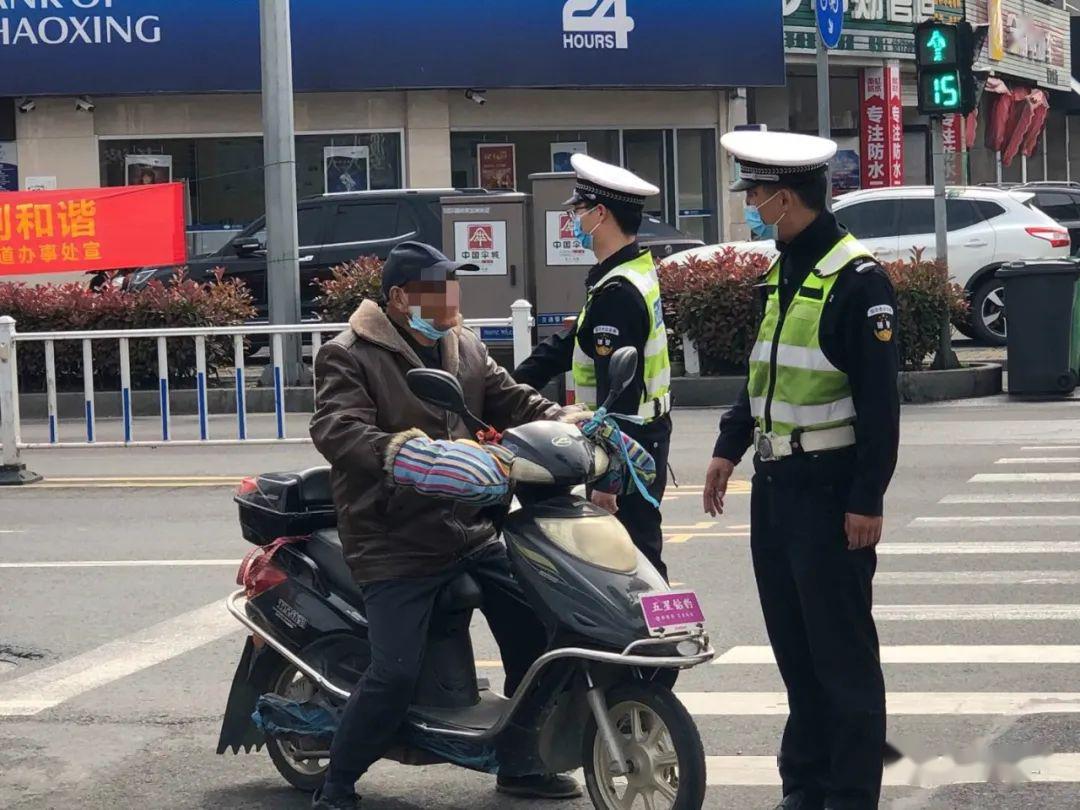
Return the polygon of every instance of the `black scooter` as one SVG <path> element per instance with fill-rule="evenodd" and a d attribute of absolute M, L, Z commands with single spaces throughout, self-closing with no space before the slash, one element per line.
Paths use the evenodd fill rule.
<path fill-rule="evenodd" d="M 694 592 L 672 590 L 636 547 L 619 521 L 573 493 L 573 487 L 599 479 L 615 460 L 573 425 L 539 421 L 504 432 L 501 443 L 516 455 L 514 493 L 520 506 L 499 521 L 515 575 L 548 631 L 549 650 L 536 661 L 513 696 L 502 696 L 477 679 L 469 628 L 473 611 L 481 606 L 480 588 L 467 573 L 447 585 L 438 597 L 420 684 L 399 740 L 386 757 L 410 765 L 449 763 L 490 773 L 510 764 L 520 772 L 554 773 L 583 768 L 592 805 L 603 810 L 697 810 L 703 806 L 706 784 L 704 750 L 693 717 L 665 685 L 662 671 L 695 667 L 715 657 Z M 336 529 L 327 468 L 263 476 L 245 481 L 236 495 L 245 538 L 258 545 L 241 568 L 238 583 L 245 586 L 228 597 L 227 609 L 251 631 L 235 676 L 217 752 L 266 747 L 278 771 L 295 787 L 310 792 L 320 787 L 328 762 L 330 725 L 370 661 L 362 599 L 345 562 Z M 443 371 L 413 370 L 407 380 L 415 396 L 461 416 L 472 430 L 487 427 L 467 410 L 458 380 Z M 634 377 L 638 356 L 631 347 L 612 356 L 610 404 Z M 268 724 L 254 722 L 251 716 L 283 705 L 293 713 Z"/>

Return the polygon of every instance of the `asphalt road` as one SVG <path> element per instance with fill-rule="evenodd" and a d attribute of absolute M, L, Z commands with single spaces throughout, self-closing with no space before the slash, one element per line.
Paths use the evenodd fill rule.
<path fill-rule="evenodd" d="M 221 607 L 247 546 L 239 536 L 228 484 L 251 471 L 302 467 L 320 462 L 310 446 L 57 451 L 30 454 L 28 462 L 48 477 L 45 486 L 0 492 L 0 808 L 304 808 L 308 800 L 282 783 L 265 754 L 215 756 L 220 717 L 244 636 Z M 1080 791 L 1080 402 L 1015 404 L 999 398 L 976 403 L 906 408 L 902 459 L 890 497 L 876 596 L 890 698 L 890 736 L 911 758 L 889 774 L 884 806 L 899 808 L 967 808 L 1076 810 Z M 679 687 L 697 718 L 711 764 L 708 808 L 771 809 L 779 795 L 772 763 L 783 722 L 782 685 L 769 656 L 749 562 L 747 487 L 736 486 L 722 521 L 701 515 L 700 487 L 719 412 L 678 411 L 673 463 L 680 485 L 664 504 L 672 576 L 701 593 L 720 660 L 683 676 Z M 414 769 L 384 763 L 362 782 L 366 808 L 378 809 L 539 807 L 495 796 L 490 778 L 445 767 Z M 475 632 L 477 659 L 487 663 L 498 656 L 480 622 Z M 987 761 L 1005 763 L 991 775 Z"/>

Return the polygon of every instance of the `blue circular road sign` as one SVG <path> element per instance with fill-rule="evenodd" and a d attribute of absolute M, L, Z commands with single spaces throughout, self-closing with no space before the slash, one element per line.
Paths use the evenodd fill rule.
<path fill-rule="evenodd" d="M 817 26 L 825 46 L 830 49 L 836 48 L 840 41 L 843 29 L 844 0 L 812 0 L 815 7 Z"/>

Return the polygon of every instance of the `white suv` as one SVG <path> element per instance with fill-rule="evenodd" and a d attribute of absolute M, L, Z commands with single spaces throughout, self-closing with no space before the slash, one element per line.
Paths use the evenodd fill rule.
<path fill-rule="evenodd" d="M 950 276 L 967 292 L 971 305 L 971 319 L 965 334 L 996 346 L 1006 343 L 1006 321 L 1002 282 L 995 280 L 995 271 L 1007 262 L 1029 259 L 1065 258 L 1069 255 L 1071 242 L 1068 231 L 1046 215 L 1029 205 L 1035 194 L 984 187 L 960 187 L 948 189 L 947 209 Z M 852 192 L 836 199 L 833 206 L 837 219 L 883 262 L 909 258 L 913 249 L 922 248 L 927 259 L 936 256 L 933 189 L 929 187 L 897 187 Z"/>

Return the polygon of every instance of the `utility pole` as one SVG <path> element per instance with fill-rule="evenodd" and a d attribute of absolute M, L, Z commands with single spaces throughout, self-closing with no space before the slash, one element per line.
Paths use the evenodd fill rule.
<path fill-rule="evenodd" d="M 826 45 L 819 28 L 816 36 L 817 48 L 816 60 L 817 68 L 818 132 L 821 138 L 831 139 L 831 107 L 829 63 L 829 50 Z M 832 167 L 830 166 L 827 173 L 827 200 L 830 207 L 832 199 Z"/>
<path fill-rule="evenodd" d="M 943 128 L 943 117 L 934 114 L 931 118 L 933 149 L 934 197 L 936 248 L 936 258 L 948 267 L 947 215 L 945 173 L 945 158 Z M 960 364 L 952 348 L 952 330 L 951 319 L 947 312 L 941 326 L 938 349 L 931 367 L 935 369 L 949 369 L 958 368 Z"/>
<path fill-rule="evenodd" d="M 272 325 L 289 325 L 301 322 L 300 303 L 294 109 L 290 9 L 290 0 L 260 0 L 260 20 L 262 71 L 262 105 L 264 140 L 264 160 L 267 243 L 266 247 L 269 320 Z M 283 341 L 283 385 L 299 384 L 303 375 L 299 335 L 285 335 Z"/>

